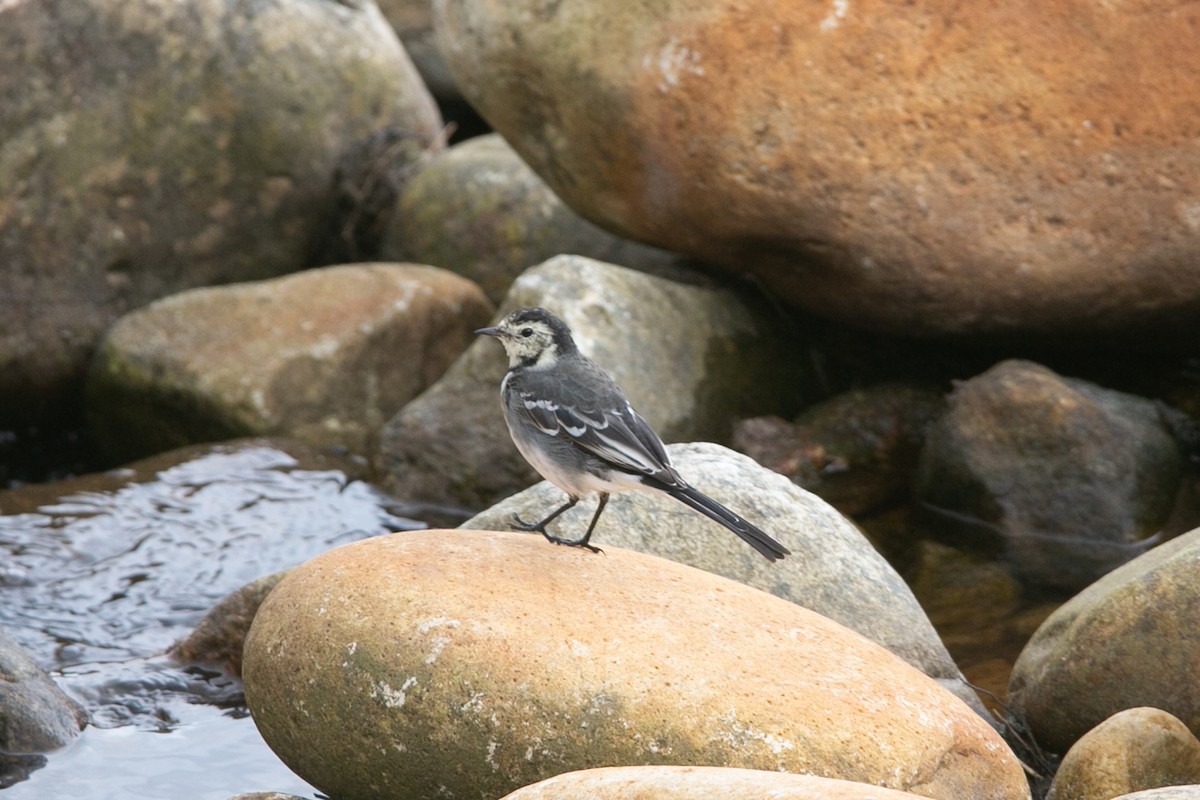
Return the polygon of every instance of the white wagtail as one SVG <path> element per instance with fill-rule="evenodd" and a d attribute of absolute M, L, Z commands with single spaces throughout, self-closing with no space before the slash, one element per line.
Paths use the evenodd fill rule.
<path fill-rule="evenodd" d="M 600 551 L 588 542 L 611 493 L 634 490 L 663 492 L 733 531 L 772 562 L 791 552 L 745 519 L 688 485 L 670 462 L 661 439 L 638 414 L 609 375 L 579 351 L 565 322 L 543 308 L 523 308 L 509 314 L 497 326 L 478 329 L 476 333 L 499 338 L 509 358 L 509 368 L 501 386 L 503 413 L 512 438 L 521 454 L 541 475 L 568 495 L 568 502 L 533 525 L 516 518 L 520 530 L 541 532 L 550 542 Z M 584 496 L 599 493 L 599 505 L 582 539 L 570 540 L 551 535 L 545 527 Z"/>

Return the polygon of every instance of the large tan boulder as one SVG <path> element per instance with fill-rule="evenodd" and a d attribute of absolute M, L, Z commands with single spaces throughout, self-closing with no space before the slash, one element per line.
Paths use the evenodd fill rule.
<path fill-rule="evenodd" d="M 983 714 L 983 706 L 959 670 L 909 586 L 854 524 L 824 501 L 747 457 L 708 442 L 667 444 L 671 460 L 688 483 L 757 524 L 790 550 L 793 555 L 776 562 L 767 561 L 730 531 L 661 493 L 623 493 L 612 496 L 596 526 L 592 543 L 605 548 L 616 546 L 656 555 L 730 578 L 798 604 L 860 633 L 915 666 Z M 478 514 L 458 527 L 474 529 L 511 530 L 515 517 L 539 520 L 566 501 L 563 492 L 544 480 Z M 595 511 L 596 500 L 590 497 L 557 518 L 549 529 L 557 535 L 575 539 L 582 535 Z"/>
<path fill-rule="evenodd" d="M 582 797 L 597 800 L 706 800 L 717 797 L 727 800 L 888 800 L 914 800 L 918 795 L 865 784 L 810 775 L 716 767 L 643 766 L 601 768 L 565 773 L 523 788 L 505 796 L 504 800 L 577 800 Z"/>
<path fill-rule="evenodd" d="M 803 608 L 710 573 L 613 547 L 603 555 L 553 545 L 527 534 L 438 530 L 376 538 L 336 549 L 293 570 L 263 602 L 246 641 L 243 673 L 248 704 L 267 743 L 309 783 L 338 798 L 492 798 L 564 771 L 622 764 L 715 765 L 821 774 L 951 800 L 1016 800 L 1029 797 L 1021 766 L 988 723 L 922 673 L 859 635 Z"/>
<path fill-rule="evenodd" d="M 1200 26 L 1191 6 L 1143 2 L 1121 3 L 953 0 L 778 3 L 773 0 L 662 0 L 654 3 L 434 0 L 440 47 L 464 94 L 567 203 L 586 217 L 632 238 L 754 273 L 795 305 L 855 323 L 902 332 L 1096 331 L 1179 325 L 1195 331 L 1200 305 L 1200 153 L 1194 145 L 1200 98 L 1191 78 L 1200 72 Z"/>

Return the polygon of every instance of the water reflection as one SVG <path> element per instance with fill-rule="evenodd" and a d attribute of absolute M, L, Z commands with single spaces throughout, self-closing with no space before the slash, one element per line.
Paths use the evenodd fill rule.
<path fill-rule="evenodd" d="M 249 719 L 240 719 L 216 707 L 176 702 L 170 711 L 175 719 L 171 734 L 165 736 L 135 727 L 91 728 L 65 751 L 51 754 L 46 765 L 32 774 L 30 779 L 2 791 L 3 800 L 48 800 L 60 798 L 85 798 L 89 800 L 159 800 L 167 796 L 195 800 L 225 800 L 243 792 L 268 790 L 284 792 L 306 798 L 318 797 L 316 790 L 290 771 L 270 752 Z"/>
<path fill-rule="evenodd" d="M 256 440 L 179 452 L 166 464 L 160 458 L 131 470 L 0 493 L 0 536 L 0 625 L 90 710 L 95 727 L 64 753 L 51 755 L 50 764 L 79 758 L 97 738 L 96 728 L 167 732 L 179 729 L 196 702 L 224 710 L 229 725 L 240 715 L 241 683 L 220 674 L 178 667 L 159 655 L 184 636 L 222 596 L 260 577 L 280 571 L 344 543 L 384 533 L 424 527 L 396 511 L 395 503 L 346 470 L 277 443 Z M 39 797 L 70 796 L 63 786 L 45 784 L 58 771 L 46 767 L 28 782 L 42 787 Z M 190 754 L 202 764 L 215 756 L 203 745 Z M 240 737 L 258 737 L 248 720 Z M 169 796 L 169 787 L 158 786 L 153 796 Z M 193 786 L 179 787 L 185 796 L 196 797 Z M 105 749 L 121 738 L 103 735 Z M 97 798 L 95 790 L 77 794 Z"/>
<path fill-rule="evenodd" d="M 216 448 L 157 473 L 152 478 L 109 491 L 78 491 L 32 513 L 0 516 L 0 552 L 5 553 L 0 606 L 0 623 L 44 665 L 54 667 L 133 658 L 163 651 L 223 595 L 255 579 L 300 562 L 343 543 L 391 531 L 423 527 L 388 510 L 386 499 L 364 482 L 348 479 L 343 471 L 305 469 L 294 456 L 264 442 Z"/>
<path fill-rule="evenodd" d="M 1184 531 L 1161 531 L 1126 541 L 1098 539 L 1089 528 L 1064 532 L 1034 529 L 1004 520 L 995 522 L 926 502 L 917 504 L 920 519 L 925 529 L 933 538 L 951 545 L 987 555 L 1006 564 L 1015 576 L 1040 589 L 1080 590 L 1114 569 Z"/>

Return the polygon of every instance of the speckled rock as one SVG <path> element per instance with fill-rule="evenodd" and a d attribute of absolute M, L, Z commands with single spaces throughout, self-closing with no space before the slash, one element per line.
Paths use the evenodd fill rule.
<path fill-rule="evenodd" d="M 822 774 L 950 800 L 1028 798 L 1027 784 L 1015 756 L 980 717 L 913 667 L 850 630 L 791 603 L 712 574 L 642 554 L 609 547 L 605 555 L 559 547 L 525 534 L 437 530 L 380 537 L 338 548 L 293 570 L 263 602 L 247 639 L 243 674 L 247 700 L 264 740 L 305 780 L 342 800 L 433 797 L 491 798 L 565 771 L 617 764 L 716 765 Z"/>
<path fill-rule="evenodd" d="M 368 2 L 105 0 L 0 3 L 0 220 L 0 412 L 24 411 L 76 389 L 89 355 L 106 329 L 120 315 L 160 297 L 197 286 L 265 278 L 307 266 L 313 235 L 329 210 L 335 164 L 382 128 L 402 128 L 420 152 L 442 127 L 437 110 L 376 4 Z"/>
<path fill-rule="evenodd" d="M 801 369 L 779 335 L 772 318 L 731 291 L 703 285 L 687 285 L 578 256 L 559 256 L 525 272 L 514 284 L 498 312 L 499 317 L 521 306 L 543 306 L 559 314 L 569 325 L 580 348 L 611 374 L 636 407 L 666 441 L 701 439 L 719 441 L 728 439 L 734 419 L 782 405 L 795 393 Z M 410 403 L 384 426 L 380 450 L 386 488 L 397 496 L 484 508 L 540 479 L 513 446 L 501 413 L 499 390 L 508 362 L 500 346 L 489 337 L 480 337 L 434 386 Z"/>
<path fill-rule="evenodd" d="M 1200 800 L 1200 784 L 1194 785 L 1167 787 L 1141 791 L 1121 796 L 1112 800 Z"/>
<path fill-rule="evenodd" d="M 625 240 L 595 226 L 568 209 L 500 136 L 493 134 L 467 140 L 425 161 L 420 170 L 406 180 L 382 238 L 382 259 L 426 263 L 449 269 L 478 283 L 494 302 L 500 303 L 515 279 L 527 268 L 561 254 L 574 254 L 645 271 L 666 270 L 678 259 L 676 255 Z"/>
<path fill-rule="evenodd" d="M 1200 732 L 1200 686 L 1195 679 L 1200 657 L 1200 583 L 1195 580 L 1200 559 L 1200 532 L 1200 528 L 1163 544 L 1105 576 L 1056 610 L 1034 634 L 1015 663 L 1006 700 L 1030 725 L 1040 744 L 1051 751 L 1062 753 L 1089 730 L 1124 709 L 1150 705 L 1175 715 L 1194 733 Z"/>
<path fill-rule="evenodd" d="M 122 318 L 105 338 L 93 362 L 88 381 L 88 406 L 94 440 L 117 461 L 192 443 L 256 435 L 287 436 L 319 446 L 342 446 L 357 454 L 368 454 L 377 440 L 383 422 L 436 380 L 473 339 L 472 331 L 489 321 L 493 307 L 476 285 L 452 273 L 425 266 L 389 264 L 356 264 L 308 271 L 272 280 L 193 290 L 165 298 Z"/>
<path fill-rule="evenodd" d="M 429 0 L 378 0 L 377 5 L 395 31 L 431 93 L 441 101 L 461 99 L 461 95 L 434 41 L 431 4 Z"/>
<path fill-rule="evenodd" d="M 935 1 L 900 5 L 886 1 L 779 3 L 773 0 L 550 3 L 540 0 L 435 0 L 440 47 L 465 95 L 566 202 L 585 216 L 636 239 L 757 274 L 781 296 L 812 311 L 897 332 L 1108 331 L 1156 324 L 1195 332 L 1200 315 L 1200 158 L 1194 145 L 1200 96 L 1183 77 L 1200 73 L 1200 26 L 1193 6 L 1068 1 L 1048 13 L 1045 4 Z"/>
<path fill-rule="evenodd" d="M 792 551 L 792 555 L 772 564 L 727 530 L 668 497 L 641 493 L 613 495 L 595 531 L 593 542 L 602 547 L 616 546 L 653 554 L 728 577 L 803 606 L 852 629 L 883 646 L 929 675 L 981 713 L 985 713 L 906 583 L 853 524 L 824 501 L 746 457 L 709 442 L 667 445 L 672 461 L 690 483 L 759 525 Z M 565 501 L 560 490 L 544 481 L 501 502 L 464 523 L 461 528 L 510 530 L 514 516 L 538 520 Z M 560 516 L 550 529 L 569 538 L 582 534 L 594 512 L 595 500 L 588 500 Z"/>
<path fill-rule="evenodd" d="M 88 721 L 88 714 L 77 702 L 66 694 L 17 642 L 0 629 L 0 755 L 15 755 L 45 753 L 62 747 L 73 740 Z"/>
<path fill-rule="evenodd" d="M 1155 402 L 1060 375 L 1033 362 L 1008 360 L 957 386 L 949 399 L 949 410 L 931 426 L 922 448 L 916 478 L 916 494 L 923 508 L 936 513 L 943 535 L 1000 552 L 1020 577 L 1034 585 L 1079 589 L 1161 541 L 1163 528 L 1172 513 L 1183 470 L 1183 455 Z"/>
<path fill-rule="evenodd" d="M 1140 790 L 1200 782 L 1200 742 L 1182 722 L 1172 715 L 1159 709 L 1141 707 L 1119 712 L 1086 734 L 1069 749 L 1057 771 L 1046 800 L 1105 800 Z"/>
<path fill-rule="evenodd" d="M 860 783 L 808 775 L 717 767 L 644 766 L 600 768 L 561 774 L 506 795 L 503 800 L 577 800 L 584 797 L 599 800 L 704 800 L 717 797 L 727 800 L 889 800 L 914 800 L 918 795 Z"/>

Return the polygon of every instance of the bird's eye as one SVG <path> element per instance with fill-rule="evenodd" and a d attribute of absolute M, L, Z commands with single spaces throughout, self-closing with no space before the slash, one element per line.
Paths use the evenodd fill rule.
<path fill-rule="evenodd" d="M 530 337 L 533 333 L 533 328 L 525 327 L 520 332 L 521 337 Z"/>

